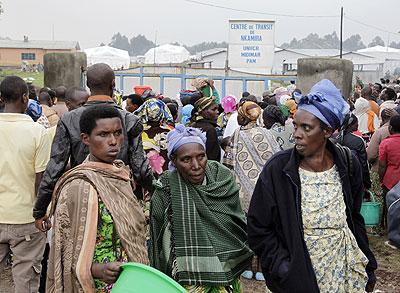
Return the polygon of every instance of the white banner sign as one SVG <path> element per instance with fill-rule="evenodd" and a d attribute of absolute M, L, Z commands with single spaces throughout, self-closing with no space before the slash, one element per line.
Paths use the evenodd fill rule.
<path fill-rule="evenodd" d="M 229 67 L 235 69 L 250 69 L 252 68 L 264 71 L 270 71 L 273 65 L 274 49 L 274 41 L 275 21 L 239 20 L 229 20 L 229 38 L 228 61 Z"/>

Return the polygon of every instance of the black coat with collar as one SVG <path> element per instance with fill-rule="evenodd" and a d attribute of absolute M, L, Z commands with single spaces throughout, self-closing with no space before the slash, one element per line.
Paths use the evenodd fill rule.
<path fill-rule="evenodd" d="M 248 214 L 248 235 L 249 245 L 260 259 L 267 286 L 274 292 L 320 292 L 303 235 L 303 227 L 301 209 L 301 186 L 299 172 L 300 156 L 294 148 L 276 154 L 268 161 L 260 175 L 253 194 Z M 359 162 L 353 154 L 353 175 L 350 181 L 345 161 L 338 151 L 334 144 L 328 141 L 327 148 L 333 155 L 334 162 L 338 169 L 342 184 L 348 226 L 354 235 L 360 248 L 369 260 L 366 270 L 370 280 L 375 279 L 374 270 L 378 267 L 375 258 L 370 249 L 363 219 L 360 213 L 363 191 L 362 172 Z"/>

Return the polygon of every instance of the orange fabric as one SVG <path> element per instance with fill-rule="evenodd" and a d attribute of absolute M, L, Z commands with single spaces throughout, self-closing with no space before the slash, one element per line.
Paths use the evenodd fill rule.
<path fill-rule="evenodd" d="M 378 117 L 379 115 L 380 108 L 379 106 L 375 101 L 371 100 L 369 100 L 370 108 Z"/>
<path fill-rule="evenodd" d="M 114 102 L 114 101 L 110 96 L 102 95 L 94 95 L 96 96 L 91 96 L 88 98 L 88 102 L 91 101 L 102 101 L 106 102 L 107 101 Z"/>
<path fill-rule="evenodd" d="M 370 110 L 367 112 L 368 116 L 368 131 L 371 133 L 375 132 L 374 123 L 374 117 L 375 113 L 371 110 Z"/>

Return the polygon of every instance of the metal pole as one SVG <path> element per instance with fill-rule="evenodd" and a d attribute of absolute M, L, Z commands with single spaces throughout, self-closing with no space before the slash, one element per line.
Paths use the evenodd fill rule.
<path fill-rule="evenodd" d="M 388 52 L 389 45 L 390 39 L 390 34 L 388 31 L 388 37 L 386 47 L 386 51 Z"/>
<path fill-rule="evenodd" d="M 154 61 L 153 59 L 154 63 L 153 61 L 154 65 L 156 62 L 156 55 L 157 41 L 157 29 L 155 32 L 155 41 L 154 56 Z"/>
<path fill-rule="evenodd" d="M 343 45 L 343 7 L 341 7 L 341 15 L 340 32 L 340 59 L 342 59 L 343 47 L 342 49 Z"/>

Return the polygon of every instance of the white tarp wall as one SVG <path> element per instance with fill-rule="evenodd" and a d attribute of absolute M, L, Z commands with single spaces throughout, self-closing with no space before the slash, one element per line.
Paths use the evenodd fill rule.
<path fill-rule="evenodd" d="M 130 65 L 130 57 L 128 51 L 122 50 L 107 46 L 102 46 L 100 47 L 92 48 L 83 50 L 87 56 L 87 62 L 88 66 L 98 63 L 104 63 L 108 64 L 111 68 L 116 69 L 122 69 L 120 68 L 128 69 Z"/>
<path fill-rule="evenodd" d="M 145 64 L 162 64 L 177 63 L 181 63 L 186 61 L 190 59 L 190 54 L 188 50 L 184 47 L 167 44 L 166 45 L 162 45 L 152 49 L 148 50 L 145 54 Z"/>

